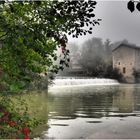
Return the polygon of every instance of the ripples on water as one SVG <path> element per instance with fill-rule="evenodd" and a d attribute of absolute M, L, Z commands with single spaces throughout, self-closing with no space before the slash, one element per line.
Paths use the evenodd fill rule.
<path fill-rule="evenodd" d="M 48 121 L 49 129 L 43 133 L 42 138 L 64 139 L 68 138 L 69 139 L 76 138 L 74 139 L 91 138 L 140 138 L 139 129 L 140 131 L 140 90 L 139 85 L 131 85 L 119 84 L 121 85 L 115 84 L 117 85 L 95 86 L 78 86 L 72 87 L 74 86 L 59 88 L 50 88 L 48 96 Z"/>

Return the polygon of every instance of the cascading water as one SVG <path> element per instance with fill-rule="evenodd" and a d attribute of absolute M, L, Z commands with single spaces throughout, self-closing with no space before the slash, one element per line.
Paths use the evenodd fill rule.
<path fill-rule="evenodd" d="M 80 85 L 78 86 L 83 85 L 115 85 L 119 84 L 117 80 L 111 79 L 107 79 L 99 78 L 101 79 L 96 78 L 92 79 L 94 78 L 65 78 L 61 77 L 63 78 L 57 78 L 53 81 L 54 85 L 52 86 L 60 86 L 58 87 L 65 86 L 76 86 Z"/>

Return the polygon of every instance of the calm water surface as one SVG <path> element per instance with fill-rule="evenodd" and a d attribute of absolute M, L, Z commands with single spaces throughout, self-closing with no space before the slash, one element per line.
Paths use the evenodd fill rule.
<path fill-rule="evenodd" d="M 49 126 L 47 130 L 42 132 L 41 138 L 64 139 L 73 139 L 104 138 L 108 139 L 109 138 L 113 139 L 114 138 L 140 138 L 140 85 L 125 84 L 116 85 L 92 86 L 93 85 L 87 86 L 72 86 L 64 87 L 50 88 L 49 93 L 47 97 L 47 102 L 48 120 L 47 125 Z"/>

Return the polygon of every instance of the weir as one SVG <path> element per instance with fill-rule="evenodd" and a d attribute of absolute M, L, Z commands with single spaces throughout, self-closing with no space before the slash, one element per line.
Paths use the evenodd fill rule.
<path fill-rule="evenodd" d="M 73 78 L 75 77 L 70 78 L 58 77 L 60 78 L 56 78 L 53 82 L 54 83 L 53 86 L 69 86 L 84 85 L 116 85 L 120 83 L 116 80 L 112 79 L 97 78 Z"/>

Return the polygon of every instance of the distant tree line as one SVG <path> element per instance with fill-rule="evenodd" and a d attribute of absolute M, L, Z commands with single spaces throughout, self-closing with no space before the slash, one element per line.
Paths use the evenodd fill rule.
<path fill-rule="evenodd" d="M 84 42 L 81 48 L 81 55 L 79 63 L 86 72 L 86 75 L 89 76 L 103 78 L 107 78 L 120 79 L 121 75 L 117 69 L 113 69 L 112 54 L 112 50 L 117 44 L 118 46 L 119 42 L 111 43 L 112 42 L 108 39 L 105 39 L 107 40 L 103 42 L 101 38 L 93 38 Z"/>
<path fill-rule="evenodd" d="M 127 42 L 129 41 L 125 40 L 114 42 L 113 43 L 108 39 L 107 38 L 104 42 L 101 38 L 95 38 L 95 37 L 93 38 L 88 40 L 83 43 L 84 44 L 79 45 L 75 43 L 70 43 L 68 44 L 68 48 L 70 51 L 70 61 L 68 66 L 64 68 L 64 70 L 58 73 L 61 75 L 70 76 L 77 76 L 78 73 L 77 72 L 73 73 L 70 72 L 73 70 L 73 67 L 78 65 L 83 71 L 83 74 L 80 76 L 85 76 L 101 78 L 109 78 L 121 80 L 121 75 L 118 70 L 119 69 L 113 69 L 112 54 L 112 49 L 118 46 L 119 44 L 124 43 L 129 43 Z"/>

